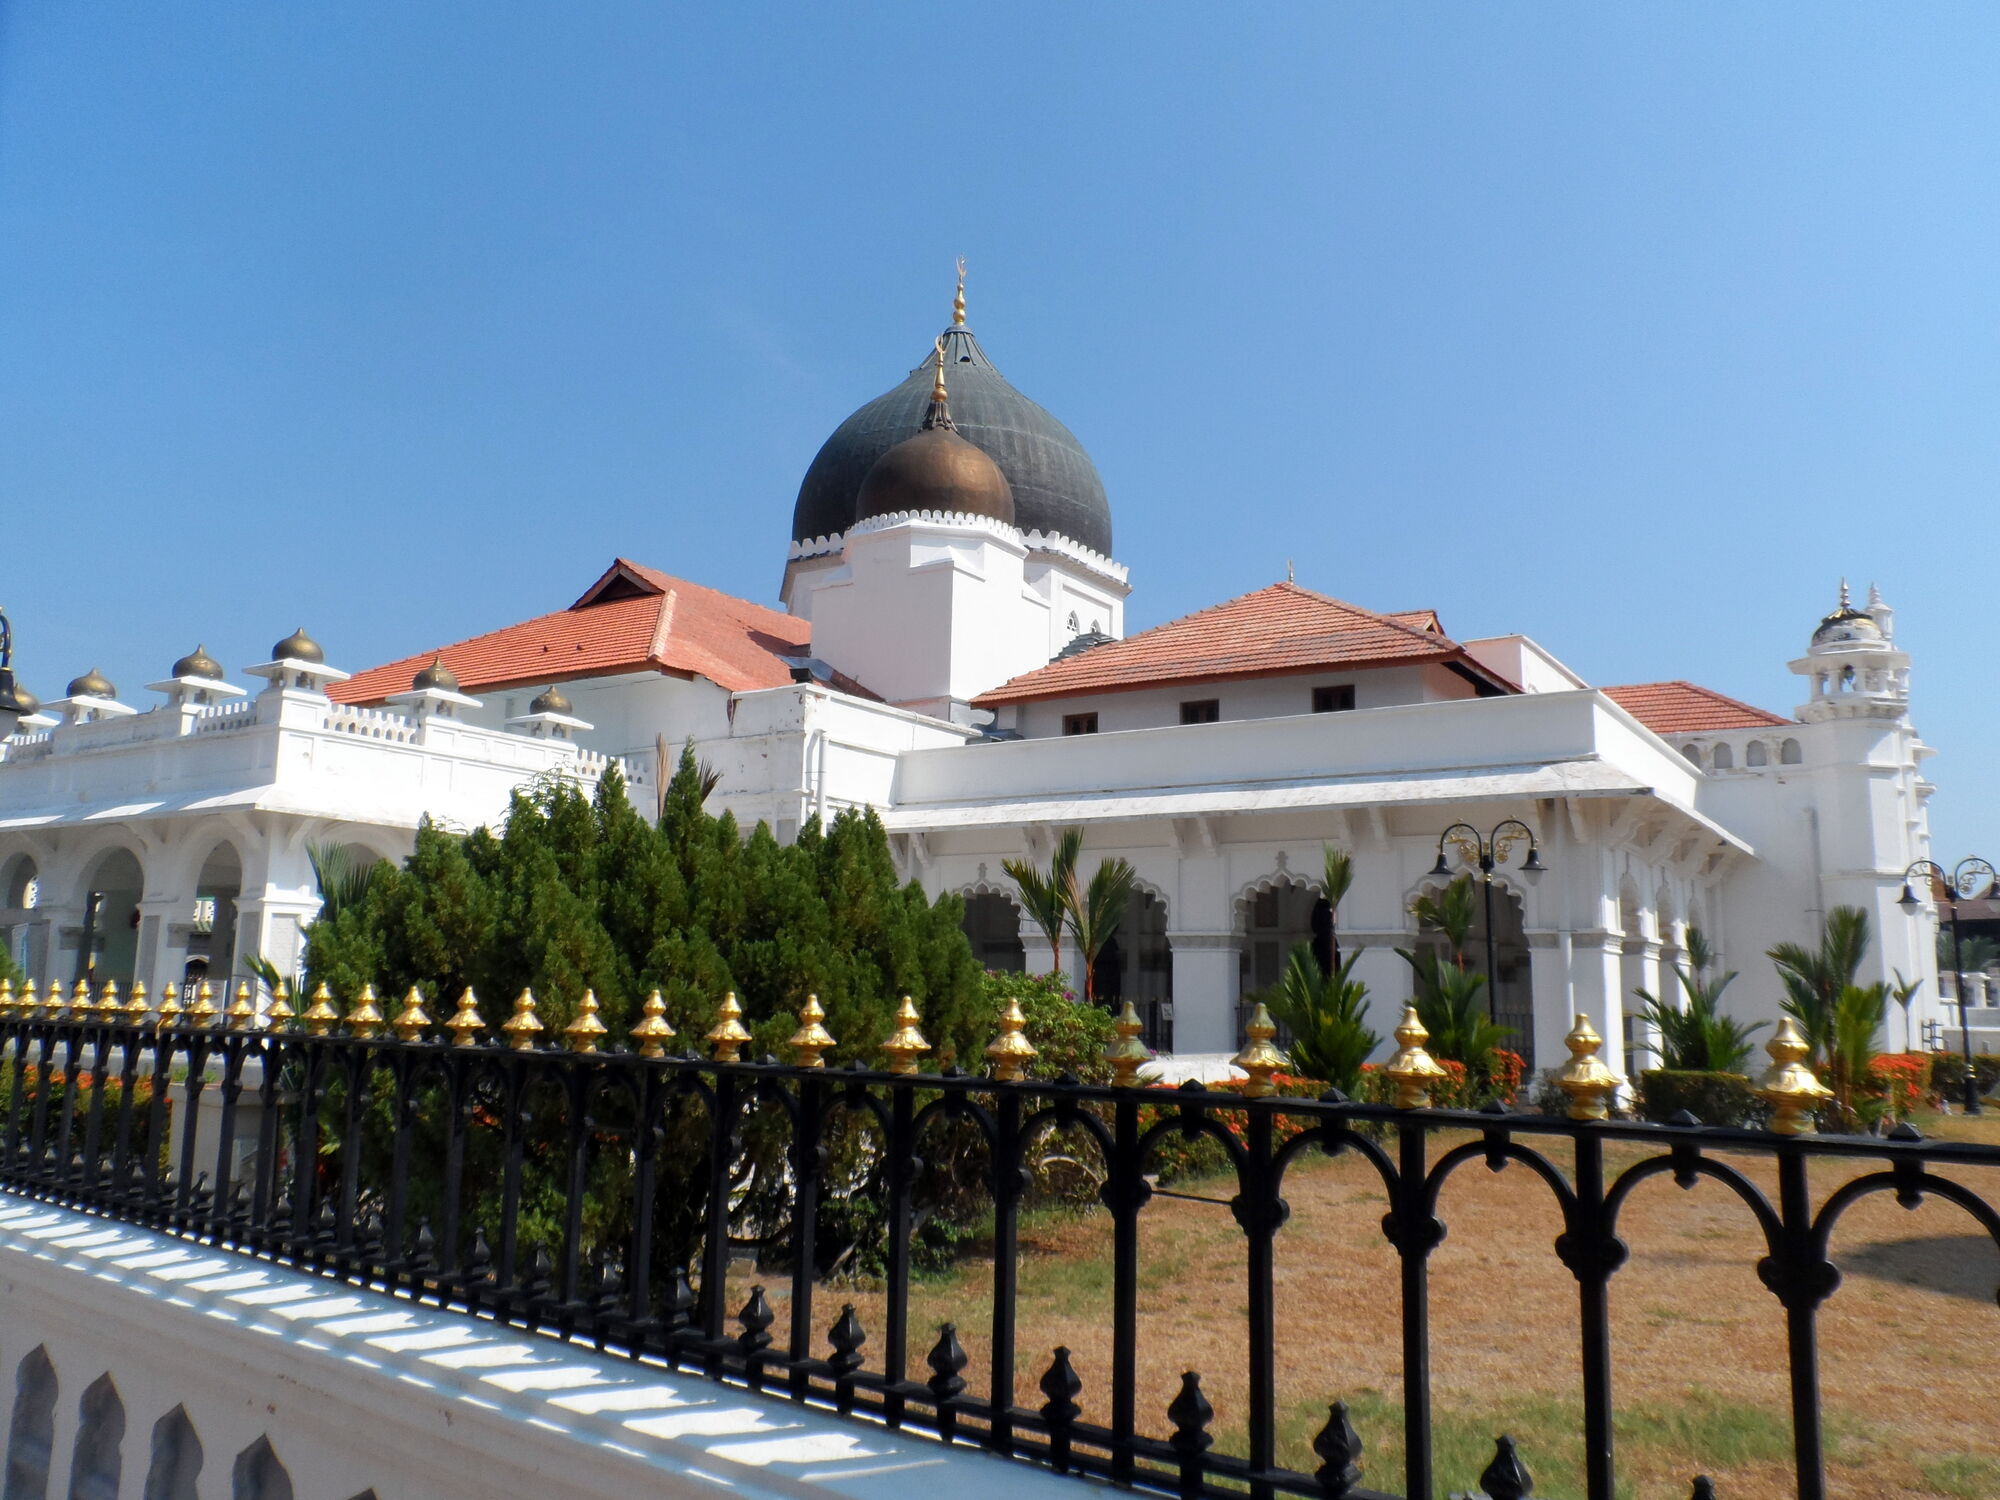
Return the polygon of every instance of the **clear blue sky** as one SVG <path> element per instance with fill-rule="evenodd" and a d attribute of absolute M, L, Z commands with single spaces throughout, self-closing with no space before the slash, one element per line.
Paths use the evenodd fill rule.
<path fill-rule="evenodd" d="M 1939 853 L 2000 855 L 2000 770 L 1995 769 L 1995 469 L 2000 460 L 2000 5 L 1794 4 L 671 6 L 650 3 L 139 3 L 13 0 L 0 7 L 0 582 L 26 683 L 45 697 L 97 664 L 134 700 L 199 638 L 233 670 L 303 622 L 351 669 L 567 604 L 616 553 L 758 599 L 775 600 L 798 477 L 831 427 L 914 365 L 947 315 L 953 257 L 970 258 L 972 324 L 1007 375 L 1073 426 L 1104 472 L 1137 628 L 1284 576 L 1378 608 L 1438 607 L 1454 635 L 1527 631 L 1600 684 L 1684 676 L 1786 712 L 1802 698 L 1786 669 L 1845 572 L 1897 604 L 1936 782 Z"/>

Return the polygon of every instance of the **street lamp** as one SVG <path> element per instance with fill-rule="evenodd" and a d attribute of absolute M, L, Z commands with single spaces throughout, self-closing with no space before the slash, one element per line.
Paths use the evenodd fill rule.
<path fill-rule="evenodd" d="M 1465 861 L 1476 865 L 1482 884 L 1489 1015 L 1497 1024 L 1497 970 L 1493 904 L 1493 872 L 1507 861 L 1516 845 L 1525 838 L 1528 851 L 1519 871 L 1530 886 L 1537 884 L 1547 867 L 1541 863 L 1534 831 L 1516 818 L 1503 819 L 1484 838 L 1470 825 L 1462 822 L 1451 825 L 1440 835 L 1437 861 L 1429 874 L 1439 877 L 1450 877 L 1452 872 L 1445 850 L 1448 843 L 1457 849 Z"/>
<path fill-rule="evenodd" d="M 1970 1039 L 1967 989 L 1962 969 L 1958 901 L 1971 898 L 1983 886 L 1989 895 L 2000 899 L 2000 871 L 1982 858 L 1969 857 L 1960 861 L 1949 874 L 1933 860 L 1916 860 L 1906 869 L 1898 904 L 1913 916 L 1922 904 L 1911 884 L 1912 875 L 1925 875 L 1930 882 L 1933 902 L 1942 902 L 1947 909 L 1952 939 L 1952 960 L 1954 983 L 1961 1015 L 1961 1035 L 1964 1064 L 1964 1107 L 1967 1114 L 1983 1113 Z"/>
<path fill-rule="evenodd" d="M 34 712 L 40 705 L 33 695 L 18 687 L 11 666 L 11 627 L 4 612 L 0 609 L 0 742 L 14 733 L 22 717 Z"/>

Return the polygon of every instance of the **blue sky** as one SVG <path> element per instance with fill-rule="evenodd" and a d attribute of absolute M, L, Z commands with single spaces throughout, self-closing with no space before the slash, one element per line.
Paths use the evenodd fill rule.
<path fill-rule="evenodd" d="M 1993 764 L 1993 478 L 2000 459 L 2000 8 L 1987 4 L 1440 4 L 671 7 L 647 3 L 7 3 L 0 12 L 0 580 L 25 682 L 46 697 L 95 664 L 132 700 L 197 638 L 235 669 L 303 622 L 351 669 L 567 604 L 615 553 L 773 602 L 798 478 L 836 422 L 915 364 L 948 314 L 953 257 L 969 257 L 971 322 L 1003 372 L 1074 428 L 1103 470 L 1140 627 L 1285 576 L 1380 609 L 1437 606 L 1454 635 L 1527 631 L 1601 684 L 1684 676 L 1784 712 L 1802 699 L 1786 669 L 1845 573 L 1896 603 L 1932 761 L 1939 854 L 2000 853 L 2000 769 Z"/>

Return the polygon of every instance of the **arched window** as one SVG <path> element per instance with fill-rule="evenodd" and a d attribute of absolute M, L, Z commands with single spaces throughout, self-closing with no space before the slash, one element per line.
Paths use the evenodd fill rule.
<path fill-rule="evenodd" d="M 990 891 L 967 895 L 962 926 L 975 956 L 986 969 L 1007 972 L 1023 972 L 1026 967 L 1025 949 L 1021 935 L 1021 914 L 1019 908 L 1004 895 Z"/>
<path fill-rule="evenodd" d="M 122 1464 L 121 1452 L 126 1423 L 125 1409 L 108 1372 L 88 1386 L 80 1402 L 78 1430 L 72 1458 L 69 1500 L 118 1500 Z"/>
<path fill-rule="evenodd" d="M 1745 761 L 1746 767 L 1762 767 L 1768 765 L 1768 750 L 1763 740 L 1751 741 L 1746 749 Z"/>
<path fill-rule="evenodd" d="M 203 1465 L 203 1448 L 184 1407 L 177 1406 L 155 1424 L 152 1435 L 150 1462 L 141 1500 L 198 1500 L 197 1480 Z"/>
<path fill-rule="evenodd" d="M 232 1474 L 231 1500 L 294 1500 L 294 1491 L 288 1472 L 279 1460 L 267 1436 L 262 1436 L 239 1454 L 234 1464 Z"/>
<path fill-rule="evenodd" d="M 1803 763 L 1802 748 L 1797 740 L 1788 738 L 1782 742 L 1779 759 L 1781 764 L 1794 765 Z"/>
<path fill-rule="evenodd" d="M 1681 746 L 1681 752 L 1685 758 L 1698 767 L 1703 764 L 1699 747 L 1692 744 Z"/>
<path fill-rule="evenodd" d="M 1077 633 L 1080 629 L 1080 623 L 1078 615 L 1075 611 L 1071 611 L 1068 616 L 1067 623 L 1067 628 L 1072 634 Z"/>
<path fill-rule="evenodd" d="M 38 1346 L 23 1358 L 17 1370 L 17 1387 L 8 1439 L 4 1493 L 8 1500 L 42 1500 L 46 1496 L 53 1440 L 53 1420 L 57 1391 L 57 1377 L 44 1347 Z"/>
<path fill-rule="evenodd" d="M 1734 758 L 1732 748 L 1727 743 L 1718 743 L 1714 748 L 1712 760 L 1712 766 L 1714 770 L 1734 769 Z"/>

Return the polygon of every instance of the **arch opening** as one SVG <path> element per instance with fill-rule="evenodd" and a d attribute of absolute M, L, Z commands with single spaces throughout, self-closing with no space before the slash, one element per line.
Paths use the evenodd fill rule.
<path fill-rule="evenodd" d="M 1006 972 L 1025 972 L 1026 954 L 1021 934 L 1022 915 L 1019 908 L 1007 896 L 994 892 L 976 892 L 965 895 L 965 914 L 961 925 L 976 956 L 985 969 Z"/>
<path fill-rule="evenodd" d="M 1144 1025 L 1143 1040 L 1156 1051 L 1172 1051 L 1172 949 L 1167 935 L 1168 913 L 1166 902 L 1152 892 L 1135 888 L 1117 930 L 1097 956 L 1092 977 L 1097 1001 L 1114 1010 L 1131 1000 Z"/>
<path fill-rule="evenodd" d="M 72 978 L 96 986 L 110 980 L 129 990 L 137 968 L 140 911 L 145 877 L 138 858 L 128 849 L 119 846 L 103 853 L 92 863 L 84 883 L 83 916 Z"/>

